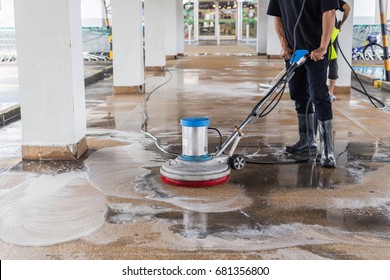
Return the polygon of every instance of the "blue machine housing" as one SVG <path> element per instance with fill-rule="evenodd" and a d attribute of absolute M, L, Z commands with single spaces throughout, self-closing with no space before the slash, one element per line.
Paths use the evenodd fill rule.
<path fill-rule="evenodd" d="M 183 118 L 180 120 L 180 124 L 183 126 L 190 127 L 202 127 L 207 126 L 211 123 L 210 122 L 209 118 L 205 117 L 186 117 L 188 118 Z"/>

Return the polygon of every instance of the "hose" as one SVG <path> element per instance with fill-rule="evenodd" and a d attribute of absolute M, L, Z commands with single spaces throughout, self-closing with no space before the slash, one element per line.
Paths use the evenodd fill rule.
<path fill-rule="evenodd" d="M 354 89 L 360 92 L 366 96 L 367 96 L 369 100 L 373 105 L 375 107 L 382 110 L 386 108 L 386 105 L 381 101 L 375 97 L 369 94 L 363 84 L 355 71 L 345 56 L 340 46 L 338 40 L 337 42 L 338 48 L 342 56 L 354 75 L 361 87 L 361 89 L 355 87 L 351 87 Z M 382 106 L 380 107 L 372 101 L 374 100 Z"/>
<path fill-rule="evenodd" d="M 147 93 L 146 92 L 146 97 L 143 102 L 143 112 L 144 120 L 140 127 L 140 132 L 153 139 L 156 146 L 159 150 L 168 155 L 175 157 L 180 155 L 170 152 L 169 152 L 160 146 L 158 138 L 151 134 L 151 133 L 147 132 L 147 127 L 149 119 L 148 113 L 147 110 L 147 103 L 149 100 L 151 95 L 160 88 L 168 83 L 172 78 L 172 74 L 167 68 L 167 73 L 169 74 L 169 78 L 164 82 L 154 88 L 151 92 Z"/>

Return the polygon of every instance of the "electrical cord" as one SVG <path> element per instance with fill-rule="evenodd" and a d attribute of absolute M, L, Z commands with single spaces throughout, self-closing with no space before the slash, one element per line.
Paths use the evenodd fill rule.
<path fill-rule="evenodd" d="M 362 89 L 360 89 L 353 87 L 356 91 L 357 90 L 363 94 L 368 97 L 369 100 L 373 105 L 375 107 L 382 110 L 386 108 L 386 105 L 381 101 L 375 97 L 369 94 L 363 84 L 355 71 L 345 56 L 338 42 L 337 40 L 337 42 L 338 48 L 344 59 L 347 64 L 353 73 L 355 77 L 360 85 Z M 374 100 L 382 106 L 380 107 L 372 101 Z"/>
<path fill-rule="evenodd" d="M 151 95 L 160 88 L 168 83 L 172 78 L 172 73 L 167 68 L 167 73 L 169 74 L 169 78 L 164 82 L 157 86 L 150 92 L 146 94 L 146 97 L 143 102 L 143 112 L 144 120 L 140 128 L 141 133 L 142 133 L 149 137 L 153 139 L 156 146 L 159 150 L 166 154 L 175 157 L 180 155 L 170 152 L 166 151 L 165 149 L 160 146 L 158 138 L 151 134 L 152 133 L 147 132 L 147 127 L 149 119 L 148 113 L 147 110 L 147 103 L 149 100 Z"/>
<path fill-rule="evenodd" d="M 172 78 L 172 73 L 167 69 L 168 74 L 170 75 L 167 81 L 164 82 L 159 85 L 152 90 L 151 92 L 147 93 L 146 97 L 143 103 L 143 112 L 144 120 L 140 128 L 141 133 L 142 133 L 149 137 L 153 139 L 156 146 L 159 150 L 168 155 L 175 157 L 179 156 L 179 154 L 169 152 L 163 148 L 161 146 L 157 137 L 148 132 L 147 131 L 147 126 L 149 119 L 149 117 L 147 111 L 147 103 L 149 100 L 151 95 L 160 88 L 167 84 Z M 219 142 L 220 140 L 219 146 L 222 146 L 222 135 L 220 131 L 216 128 L 212 127 L 208 127 L 209 130 L 213 130 L 217 132 L 219 136 Z"/>
<path fill-rule="evenodd" d="M 364 86 L 356 72 L 353 68 L 349 62 L 346 58 L 340 46 L 338 40 L 337 42 L 338 48 L 343 58 L 351 70 L 361 87 L 361 89 L 360 89 L 356 87 L 351 87 L 354 89 L 358 91 L 364 95 L 368 97 L 369 100 L 373 105 L 375 107 L 382 110 L 386 109 L 387 106 L 380 100 L 377 98 L 369 94 Z M 379 106 L 372 101 L 374 100 L 381 105 L 381 107 L 377 107 Z M 381 141 L 378 139 L 380 143 L 384 144 L 386 146 L 383 141 Z M 341 156 L 341 155 L 342 154 L 338 155 Z"/>
<path fill-rule="evenodd" d="M 313 136 L 315 140 L 317 132 L 317 127 L 316 123 L 317 119 L 315 117 L 314 122 L 310 123 L 309 122 L 309 106 L 313 106 L 313 103 L 311 98 L 310 98 L 308 103 L 307 104 L 305 113 L 305 117 L 306 127 L 312 126 Z M 317 154 L 317 150 L 319 149 L 315 149 L 315 158 L 312 157 L 313 153 L 314 155 L 314 150 L 312 153 L 312 149 L 310 143 L 309 142 L 308 148 L 308 154 L 307 161 L 312 162 L 313 162 L 316 160 Z M 308 128 L 306 131 L 306 138 L 308 142 L 310 141 L 310 131 Z"/>
<path fill-rule="evenodd" d="M 223 144 L 222 139 L 222 135 L 220 131 L 216 128 L 212 127 L 208 127 L 209 130 L 213 130 L 217 132 L 219 135 L 220 142 L 219 143 L 219 149 Z"/>
<path fill-rule="evenodd" d="M 281 88 L 269 103 L 263 110 L 259 115 L 258 117 L 264 117 L 273 111 L 274 109 L 280 101 L 284 93 L 286 87 L 287 81 L 288 80 L 285 80 Z M 267 110 L 272 104 L 276 100 L 276 102 L 267 112 Z M 276 99 L 278 97 L 277 101 Z"/>

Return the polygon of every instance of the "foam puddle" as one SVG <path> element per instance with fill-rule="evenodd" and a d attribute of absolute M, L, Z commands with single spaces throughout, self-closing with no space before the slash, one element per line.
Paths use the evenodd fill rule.
<path fill-rule="evenodd" d="M 126 137 L 122 133 L 121 137 L 126 139 L 132 141 L 131 145 L 103 148 L 94 153 L 84 162 L 88 170 L 88 177 L 93 186 L 107 195 L 123 198 L 134 198 L 139 196 L 135 189 L 136 182 L 148 176 L 152 171 L 147 167 L 155 167 L 161 165 L 158 161 L 163 161 L 160 154 L 145 149 L 142 141 L 146 142 L 142 135 L 138 134 L 127 134 Z"/>
<path fill-rule="evenodd" d="M 229 184 L 224 185 L 212 188 L 197 188 L 193 189 L 189 188 L 179 188 L 166 185 L 162 188 L 164 195 L 151 195 L 147 196 L 148 199 L 165 202 L 176 206 L 182 209 L 202 213 L 214 213 L 229 212 L 243 209 L 252 203 L 251 199 L 247 197 L 242 189 Z"/>
<path fill-rule="evenodd" d="M 145 222 L 154 220 L 156 215 L 173 210 L 169 208 L 164 208 L 154 207 L 147 205 L 136 205 L 129 203 L 111 203 L 109 206 L 109 210 L 107 214 L 107 221 L 112 224 L 119 224 L 133 222 Z"/>
<path fill-rule="evenodd" d="M 202 228 L 204 232 L 207 232 L 207 216 L 203 218 L 204 222 L 201 228 L 197 223 L 195 233 L 192 227 L 194 223 L 188 224 L 188 219 L 184 217 L 184 227 L 183 232 L 174 239 L 163 240 L 162 243 L 178 247 L 184 250 L 201 250 L 199 249 L 227 250 L 249 252 L 269 250 L 288 250 L 283 252 L 283 257 L 285 257 L 286 252 L 290 252 L 290 256 L 293 260 L 301 257 L 299 256 L 309 254 L 311 259 L 313 256 L 309 252 L 302 249 L 297 255 L 294 251 L 297 247 L 310 246 L 316 246 L 334 244 L 341 244 L 353 246 L 361 244 L 362 239 L 366 240 L 366 246 L 378 246 L 379 243 L 382 246 L 387 246 L 388 236 L 385 235 L 362 232 L 351 234 L 351 232 L 329 227 L 324 227 L 316 225 L 307 225 L 296 223 L 268 226 L 264 226 L 259 229 L 252 229 L 245 226 L 238 227 L 233 231 L 224 231 L 212 234 L 205 234 L 205 236 L 199 236 Z M 279 254 L 275 252 L 277 259 Z M 201 221 L 198 218 L 197 222 Z"/>
<path fill-rule="evenodd" d="M 104 218 L 107 207 L 104 195 L 92 188 L 83 174 L 79 172 L 72 172 L 55 176 L 43 175 L 37 178 L 30 178 L 9 191 L 2 193 L 0 197 L 0 239 L 11 244 L 27 246 L 40 246 L 51 245 L 81 238 L 90 234 L 101 227 L 105 220 Z"/>
<path fill-rule="evenodd" d="M 144 149 L 145 138 L 140 134 L 129 134 L 121 132 L 111 134 L 111 138 L 129 142 L 129 145 L 104 148 L 93 153 L 85 162 L 86 169 L 80 170 L 69 170 L 65 173 L 57 174 L 55 172 L 38 175 L 27 174 L 23 180 L 15 181 L 10 174 L 2 174 L 7 181 L 0 192 L 0 239 L 11 244 L 26 246 L 47 246 L 87 237 L 99 229 L 105 224 L 108 207 L 105 194 L 121 198 L 138 197 L 143 197 L 144 193 L 136 190 L 137 182 L 143 181 L 152 171 L 147 167 L 155 167 L 160 158 L 159 154 Z M 114 206 L 113 222 L 123 221 L 128 222 L 135 222 L 131 212 L 137 212 L 138 208 L 131 211 L 117 212 Z M 150 220 L 147 214 L 149 208 L 145 208 L 140 215 L 135 215 L 140 219 Z"/>

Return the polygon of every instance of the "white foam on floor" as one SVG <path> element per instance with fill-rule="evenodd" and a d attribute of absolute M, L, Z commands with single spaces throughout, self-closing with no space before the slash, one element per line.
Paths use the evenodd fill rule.
<path fill-rule="evenodd" d="M 124 198 L 132 198 L 140 196 L 134 189 L 137 181 L 143 179 L 151 173 L 150 167 L 160 166 L 162 161 L 161 155 L 155 152 L 146 149 L 141 141 L 152 141 L 144 138 L 141 134 L 130 134 L 120 133 L 121 138 L 131 140 L 131 145 L 103 148 L 92 154 L 85 162 L 87 169 L 88 177 L 93 186 L 107 195 Z"/>
<path fill-rule="evenodd" d="M 73 172 L 53 176 L 43 175 L 36 178 L 30 178 L 25 181 L 14 188 L 2 194 L 0 198 L 0 239 L 8 243 L 12 244 L 28 246 L 42 246 L 55 244 L 77 239 L 90 234 L 101 227 L 104 222 L 104 218 L 107 208 L 105 197 L 99 192 L 92 188 L 86 178 L 81 173 Z"/>

